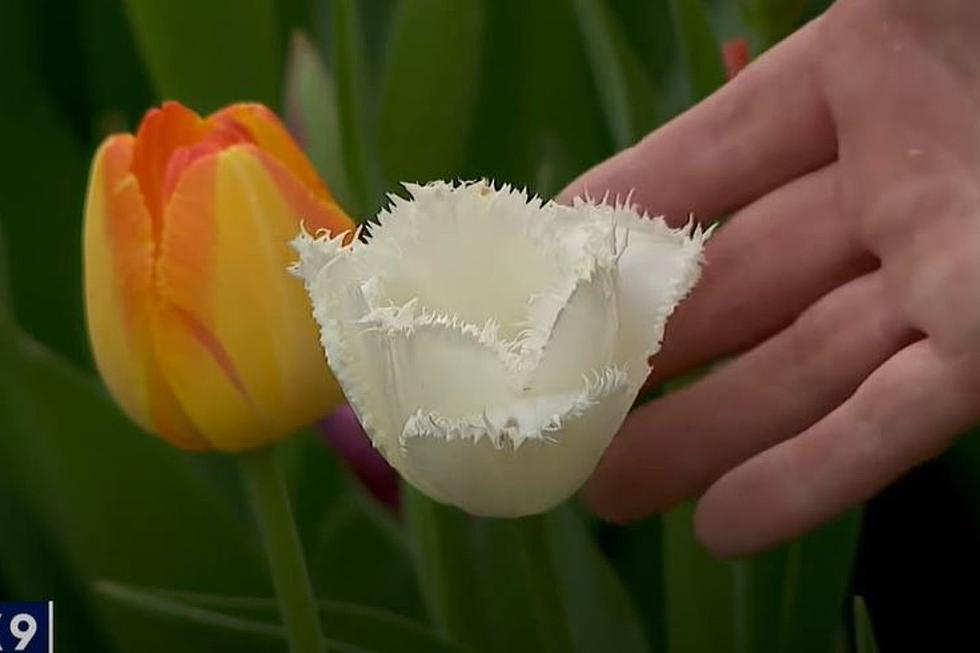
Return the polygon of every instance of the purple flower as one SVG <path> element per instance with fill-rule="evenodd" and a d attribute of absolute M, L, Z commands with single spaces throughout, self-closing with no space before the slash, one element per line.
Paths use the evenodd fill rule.
<path fill-rule="evenodd" d="M 345 404 L 318 424 L 324 439 L 353 472 L 373 496 L 391 511 L 396 512 L 400 509 L 400 490 L 397 473 L 373 446 L 350 406 Z"/>

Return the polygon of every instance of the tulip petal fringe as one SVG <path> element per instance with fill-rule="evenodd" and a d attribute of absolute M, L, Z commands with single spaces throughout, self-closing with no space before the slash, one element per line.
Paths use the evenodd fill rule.
<path fill-rule="evenodd" d="M 622 421 L 650 369 L 648 359 L 659 350 L 667 318 L 700 275 L 703 245 L 711 233 L 692 222 L 673 230 L 661 219 L 638 214 L 629 202 L 597 203 L 586 198 L 566 207 L 483 181 L 404 186 L 412 199 L 391 195 L 366 241 L 343 234 L 301 233 L 292 244 L 300 257 L 291 270 L 305 281 L 330 365 L 374 444 L 407 479 L 434 497 L 479 514 L 520 515 L 548 509 L 583 483 Z"/>
<path fill-rule="evenodd" d="M 583 376 L 583 388 L 579 391 L 524 400 L 510 406 L 488 408 L 478 415 L 462 417 L 449 417 L 433 412 L 425 412 L 420 409 L 407 420 L 401 435 L 401 443 L 411 438 L 427 437 L 449 441 L 460 439 L 476 441 L 487 437 L 498 450 L 509 443 L 515 451 L 527 440 L 542 439 L 557 443 L 556 439 L 548 434 L 560 432 L 564 422 L 578 417 L 601 401 L 616 393 L 624 392 L 628 387 L 626 372 L 622 368 L 610 367 Z"/>

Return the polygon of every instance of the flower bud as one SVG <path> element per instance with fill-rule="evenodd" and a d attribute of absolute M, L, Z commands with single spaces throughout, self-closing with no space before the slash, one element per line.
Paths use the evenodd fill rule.
<path fill-rule="evenodd" d="M 187 449 L 236 451 L 252 448 L 282 437 L 330 412 L 344 400 L 320 354 L 316 331 L 302 286 L 285 271 L 291 255 L 288 243 L 299 228 L 301 216 L 309 227 L 339 234 L 353 227 L 277 118 L 263 106 L 239 104 L 205 118 L 172 101 L 147 113 L 136 135 L 112 135 L 101 145 L 93 163 L 86 202 L 84 234 L 85 293 L 89 334 L 97 367 L 114 397 L 133 420 L 176 445 Z"/>

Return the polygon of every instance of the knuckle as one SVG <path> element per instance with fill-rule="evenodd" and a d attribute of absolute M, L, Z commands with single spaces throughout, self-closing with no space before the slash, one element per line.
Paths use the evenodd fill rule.
<path fill-rule="evenodd" d="M 907 322 L 934 339 L 943 351 L 956 352 L 980 349 L 980 253 L 980 188 L 953 175 L 943 179 L 933 177 L 915 180 L 902 186 L 897 185 L 872 200 L 862 217 L 861 232 L 865 244 L 881 261 L 889 292 Z"/>
<path fill-rule="evenodd" d="M 980 351 L 980 267 L 980 254 L 976 254 L 965 247 L 952 245 L 947 252 L 938 256 L 927 265 L 912 269 L 906 280 L 904 309 L 908 321 L 931 337 L 941 351 L 952 354 Z"/>

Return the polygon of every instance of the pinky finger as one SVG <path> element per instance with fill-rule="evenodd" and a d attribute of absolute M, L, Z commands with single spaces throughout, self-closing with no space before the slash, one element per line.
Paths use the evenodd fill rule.
<path fill-rule="evenodd" d="M 927 340 L 921 340 L 899 352 L 868 377 L 849 400 L 801 434 L 767 450 L 728 472 L 712 485 L 699 502 L 695 522 L 700 540 L 718 556 L 737 556 L 763 549 L 804 533 L 872 495 L 911 468 L 942 452 L 958 434 L 972 426 L 980 416 L 976 360 L 951 360 L 940 356 Z"/>

